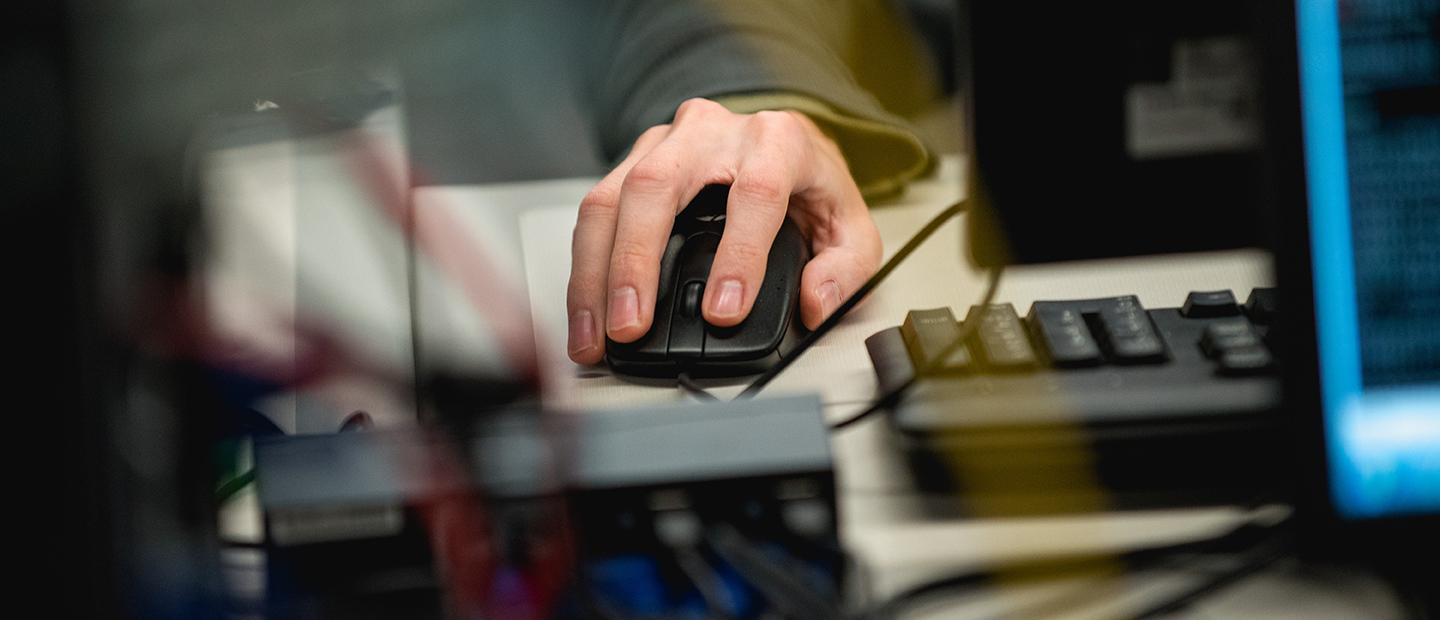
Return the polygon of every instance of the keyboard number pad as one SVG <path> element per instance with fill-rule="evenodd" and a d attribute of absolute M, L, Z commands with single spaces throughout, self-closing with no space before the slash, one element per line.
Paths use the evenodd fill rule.
<path fill-rule="evenodd" d="M 1226 375 L 1247 375 L 1267 372 L 1273 366 L 1273 359 L 1250 323 L 1243 318 L 1214 322 L 1207 326 L 1199 342 L 1201 349 L 1205 355 L 1219 362 L 1218 373 Z"/>
<path fill-rule="evenodd" d="M 1099 365 L 1104 361 L 1099 345 L 1091 333 L 1080 310 L 1065 302 L 1047 302 L 1037 301 L 1032 306 L 1027 318 L 1036 339 L 1048 352 L 1051 362 L 1057 366 L 1068 367 Z"/>
<path fill-rule="evenodd" d="M 1027 318 L 1032 332 L 1047 351 L 1053 364 L 1062 367 L 1075 367 L 1099 365 L 1108 362 L 1119 364 L 1142 364 L 1161 363 L 1167 360 L 1165 344 L 1137 297 L 1132 296 L 1069 301 L 1035 301 Z"/>
<path fill-rule="evenodd" d="M 1153 363 L 1165 361 L 1165 348 L 1148 315 L 1135 296 L 1126 296 L 1103 301 L 1097 315 L 1101 334 L 1106 349 L 1113 361 L 1117 363 Z"/>

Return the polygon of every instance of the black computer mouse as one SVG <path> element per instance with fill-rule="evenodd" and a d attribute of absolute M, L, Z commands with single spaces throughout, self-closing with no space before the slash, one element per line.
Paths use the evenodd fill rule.
<path fill-rule="evenodd" d="M 727 329 L 706 323 L 701 312 L 704 290 L 724 228 L 729 186 L 713 185 L 705 187 L 676 218 L 661 262 L 656 307 L 650 331 L 632 343 L 619 343 L 606 338 L 606 361 L 616 373 L 645 377 L 674 377 L 683 372 L 698 377 L 730 377 L 763 372 L 781 360 L 805 332 L 798 316 L 800 275 L 809 258 L 809 250 L 797 226 L 787 216 L 770 247 L 763 286 L 745 320 Z"/>

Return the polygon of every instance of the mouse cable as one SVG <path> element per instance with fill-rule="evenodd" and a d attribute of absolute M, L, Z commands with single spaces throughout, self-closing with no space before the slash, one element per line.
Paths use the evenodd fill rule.
<path fill-rule="evenodd" d="M 971 336 L 983 319 L 998 289 L 1003 269 L 1000 265 L 990 269 L 986 288 L 978 305 L 981 313 L 972 319 L 963 321 L 960 332 L 943 350 L 922 367 L 916 369 L 909 379 L 876 399 L 871 405 L 858 414 L 829 426 L 831 431 L 839 430 L 859 422 L 881 411 L 886 410 L 894 406 L 902 394 L 916 383 L 918 379 L 939 370 L 953 353 L 965 345 L 965 341 Z"/>
<path fill-rule="evenodd" d="M 1195 586 L 1128 618 L 1127 620 L 1148 620 L 1168 615 L 1186 608 L 1206 597 L 1215 594 L 1226 587 L 1260 571 L 1286 556 L 1294 542 L 1294 536 L 1287 533 L 1261 543 L 1241 554 L 1237 565 L 1231 569 L 1223 571 L 1207 579 Z"/>
<path fill-rule="evenodd" d="M 840 323 L 843 318 L 924 242 L 949 220 L 967 209 L 968 201 L 963 199 L 947 208 L 933 218 L 919 231 L 867 281 L 814 330 L 809 333 L 789 354 L 785 356 L 773 367 L 758 377 L 739 394 L 736 399 L 752 398 L 816 342 Z"/>
<path fill-rule="evenodd" d="M 684 390 L 699 400 L 706 402 L 718 402 L 720 399 L 700 385 L 690 376 L 688 372 L 683 372 L 676 376 L 677 385 Z"/>
<path fill-rule="evenodd" d="M 1172 566 L 1183 571 L 1212 555 L 1239 546 L 1240 562 L 1236 567 L 1222 571 L 1192 588 L 1147 609 L 1129 620 L 1144 620 L 1179 609 L 1273 562 L 1293 539 L 1285 517 L 1276 522 L 1271 514 L 1260 511 L 1255 517 L 1216 537 L 1152 547 L 1146 547 L 1111 555 L 1098 555 L 1025 562 L 1008 567 L 962 572 L 923 582 L 889 598 L 859 615 L 857 620 L 888 620 L 899 617 L 903 611 L 921 603 L 1005 578 L 1012 578 L 1025 574 L 1042 575 L 1048 571 L 1063 572 L 1099 562 L 1123 562 L 1131 572 L 1140 572 Z"/>

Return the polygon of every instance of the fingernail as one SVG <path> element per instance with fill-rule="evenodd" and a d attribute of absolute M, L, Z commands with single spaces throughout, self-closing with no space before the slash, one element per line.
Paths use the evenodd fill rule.
<path fill-rule="evenodd" d="M 738 280 L 726 280 L 721 283 L 712 307 L 712 314 L 718 317 L 729 318 L 740 314 L 743 288 Z"/>
<path fill-rule="evenodd" d="M 577 353 L 595 347 L 594 323 L 592 313 L 587 310 L 579 310 L 571 317 L 569 325 L 569 353 Z"/>
<path fill-rule="evenodd" d="M 822 310 L 822 314 L 827 318 L 837 309 L 842 302 L 840 291 L 835 281 L 831 280 L 823 283 L 816 288 L 816 294 L 821 304 Z"/>
<path fill-rule="evenodd" d="M 639 323 L 639 312 L 638 297 L 636 291 L 633 287 L 623 287 L 613 292 L 610 301 L 608 317 L 608 329 L 614 331 Z"/>

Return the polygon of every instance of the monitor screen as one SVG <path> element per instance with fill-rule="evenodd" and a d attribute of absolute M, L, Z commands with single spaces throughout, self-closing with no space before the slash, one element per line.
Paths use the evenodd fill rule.
<path fill-rule="evenodd" d="M 1358 519 L 1440 513 L 1440 0 L 1298 0 L 1297 9 L 1303 127 L 1318 350 L 1331 502 L 1344 519 Z"/>

